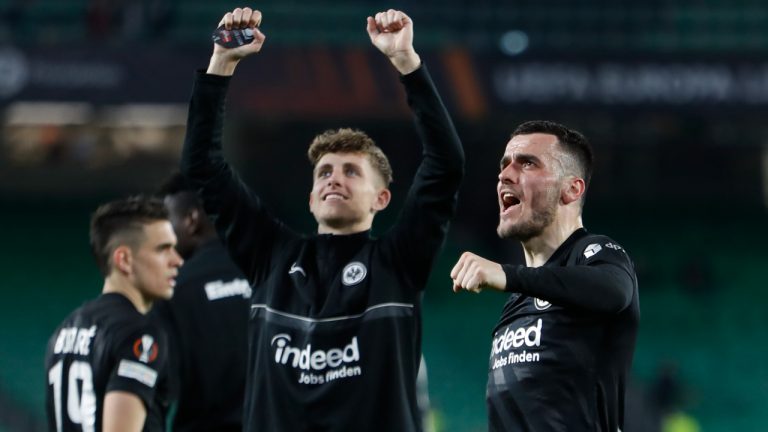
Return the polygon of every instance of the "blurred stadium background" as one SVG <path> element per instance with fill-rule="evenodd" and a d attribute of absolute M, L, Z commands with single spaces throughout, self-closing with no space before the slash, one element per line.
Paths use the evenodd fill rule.
<path fill-rule="evenodd" d="M 314 228 L 305 204 L 311 178 L 304 154 L 311 137 L 324 129 L 348 125 L 366 130 L 391 156 L 395 170 L 394 203 L 374 225 L 379 233 L 391 224 L 418 160 L 417 140 L 394 72 L 370 46 L 364 30 L 365 16 L 388 7 L 404 9 L 415 21 L 416 46 L 432 72 L 463 139 L 469 161 L 458 215 L 425 297 L 424 348 L 429 368 L 430 392 L 439 431 L 485 431 L 484 391 L 490 334 L 506 296 L 451 294 L 447 273 L 462 250 L 472 250 L 500 260 L 520 260 L 518 248 L 495 238 L 496 209 L 494 188 L 500 154 L 511 130 L 521 121 L 547 117 L 584 131 L 597 150 L 598 164 L 584 215 L 587 229 L 615 237 L 636 261 L 641 287 L 642 322 L 633 370 L 627 431 L 657 431 L 663 422 L 668 431 L 759 431 L 768 429 L 767 265 L 768 147 L 768 3 L 762 0 L 531 1 L 366 1 L 284 1 L 250 5 L 263 10 L 267 43 L 261 55 L 242 64 L 230 93 L 229 158 L 279 215 L 304 231 Z M 0 0 L 0 225 L 3 229 L 0 320 L 0 431 L 36 431 L 44 428 L 44 349 L 50 333 L 68 311 L 100 292 L 101 281 L 89 255 L 87 236 L 89 214 L 100 201 L 129 193 L 151 191 L 176 165 L 184 131 L 186 105 L 193 69 L 206 66 L 210 50 L 210 34 L 222 13 L 242 2 L 189 0 Z"/>

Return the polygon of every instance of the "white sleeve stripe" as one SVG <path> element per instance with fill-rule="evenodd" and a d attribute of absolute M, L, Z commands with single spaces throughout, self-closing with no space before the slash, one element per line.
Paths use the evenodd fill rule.
<path fill-rule="evenodd" d="M 117 372 L 118 376 L 129 378 L 136 380 L 149 387 L 154 388 L 158 376 L 158 372 L 151 368 L 141 363 L 129 360 L 121 360 Z"/>

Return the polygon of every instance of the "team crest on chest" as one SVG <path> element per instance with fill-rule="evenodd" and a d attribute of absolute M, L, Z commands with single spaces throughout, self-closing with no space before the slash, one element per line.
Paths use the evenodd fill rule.
<path fill-rule="evenodd" d="M 342 283 L 348 286 L 355 285 L 361 282 L 365 278 L 367 274 L 367 270 L 364 264 L 360 262 L 351 262 L 344 267 L 342 274 Z"/>
<path fill-rule="evenodd" d="M 534 304 L 537 310 L 545 310 L 551 307 L 551 303 L 545 300 L 540 299 L 538 298 L 534 298 Z"/>

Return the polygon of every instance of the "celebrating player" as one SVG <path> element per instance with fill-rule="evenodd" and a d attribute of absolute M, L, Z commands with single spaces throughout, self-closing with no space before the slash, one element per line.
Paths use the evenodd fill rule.
<path fill-rule="evenodd" d="M 318 234 L 299 235 L 268 214 L 260 198 L 239 179 L 221 155 L 224 104 L 228 83 L 239 61 L 260 51 L 266 38 L 259 28 L 261 12 L 240 7 L 225 15 L 220 23 L 226 30 L 251 29 L 254 39 L 247 45 L 231 48 L 216 44 L 206 73 L 198 73 L 193 89 L 181 171 L 199 188 L 207 213 L 212 217 L 231 254 L 253 285 L 244 425 L 246 430 L 314 431 L 321 430 L 413 431 L 421 429 L 415 387 L 421 351 L 421 316 L 420 297 L 454 211 L 459 184 L 463 173 L 463 150 L 452 123 L 413 44 L 413 21 L 401 11 L 389 10 L 367 18 L 367 31 L 373 45 L 380 50 L 399 72 L 424 148 L 423 159 L 407 196 L 398 223 L 380 238 L 372 238 L 370 231 L 375 215 L 389 205 L 392 174 L 387 157 L 368 135 L 356 130 L 338 129 L 317 135 L 307 151 L 313 167 L 313 185 L 309 197 L 309 207 L 318 224 Z"/>
<path fill-rule="evenodd" d="M 608 237 L 588 233 L 583 227 L 581 213 L 592 170 L 592 149 L 582 134 L 552 122 L 534 121 L 519 126 L 508 143 L 501 161 L 497 187 L 500 219 L 497 231 L 500 237 L 519 240 L 523 245 L 526 265 L 500 265 L 469 252 L 463 254 L 450 273 L 455 291 L 466 290 L 475 292 L 492 289 L 511 293 L 495 329 L 492 343 L 486 396 L 490 431 L 617 431 L 624 427 L 624 401 L 627 378 L 635 345 L 639 316 L 637 281 L 633 265 L 625 250 Z"/>

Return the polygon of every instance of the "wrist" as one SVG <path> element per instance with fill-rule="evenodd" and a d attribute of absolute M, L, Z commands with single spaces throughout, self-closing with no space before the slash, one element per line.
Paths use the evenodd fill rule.
<path fill-rule="evenodd" d="M 215 75 L 228 76 L 232 76 L 239 62 L 239 60 L 226 56 L 219 54 L 214 53 L 211 57 L 208 68 L 206 73 Z"/>
<path fill-rule="evenodd" d="M 389 58 L 394 67 L 399 71 L 401 75 L 406 75 L 411 73 L 418 69 L 421 64 L 421 60 L 418 54 L 412 49 L 409 51 L 398 53 Z"/>

